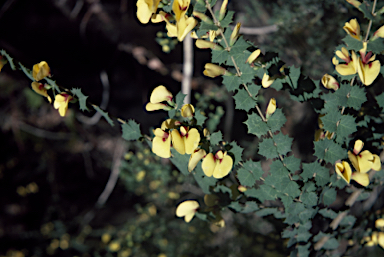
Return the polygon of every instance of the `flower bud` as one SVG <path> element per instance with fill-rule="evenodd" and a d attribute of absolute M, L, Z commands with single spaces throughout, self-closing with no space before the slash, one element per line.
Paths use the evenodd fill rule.
<path fill-rule="evenodd" d="M 221 75 L 230 75 L 230 72 L 229 72 L 224 68 L 218 65 L 217 65 L 210 63 L 206 63 L 205 66 L 204 75 L 209 77 L 214 78 Z"/>
<path fill-rule="evenodd" d="M 224 19 L 226 12 L 227 8 L 228 0 L 224 0 L 221 6 L 219 14 L 219 20 L 220 22 L 223 18 Z"/>
<path fill-rule="evenodd" d="M 348 22 L 346 22 L 344 27 L 343 28 L 350 36 L 358 40 L 360 40 L 360 26 L 356 19 L 352 19 Z"/>
<path fill-rule="evenodd" d="M 356 0 L 346 0 L 347 2 L 351 4 L 357 8 L 359 8 L 359 7 L 361 4 L 362 3 Z"/>
<path fill-rule="evenodd" d="M 50 76 L 50 68 L 47 63 L 48 62 L 43 61 L 38 64 L 35 64 L 33 67 L 32 71 L 32 75 L 35 80 L 35 81 L 39 81 L 48 76 Z"/>
<path fill-rule="evenodd" d="M 268 119 L 276 110 L 276 102 L 275 98 L 271 98 L 268 105 L 266 112 L 266 119 Z"/>
<path fill-rule="evenodd" d="M 239 185 L 237 189 L 241 192 L 243 192 L 247 191 L 247 188 L 241 185 Z"/>
<path fill-rule="evenodd" d="M 194 105 L 188 104 L 186 104 L 182 106 L 181 111 L 181 116 L 184 117 L 192 117 L 194 114 L 195 110 L 193 106 Z"/>
<path fill-rule="evenodd" d="M 239 36 L 239 32 L 241 24 L 242 23 L 237 23 L 237 24 L 234 29 L 230 37 L 230 43 L 229 41 L 230 46 L 233 46 Z"/>
<path fill-rule="evenodd" d="M 221 50 L 224 48 L 219 45 L 213 42 L 201 39 L 197 39 L 196 42 L 196 47 L 200 48 L 201 49 L 207 49 L 209 48 L 213 50 Z"/>
<path fill-rule="evenodd" d="M 210 24 L 214 24 L 213 23 L 212 19 L 208 17 L 208 16 L 203 13 L 197 12 L 195 11 L 191 14 L 194 16 L 198 18 L 206 23 Z"/>
<path fill-rule="evenodd" d="M 322 80 L 321 80 L 324 87 L 328 89 L 332 89 L 336 91 L 339 87 L 339 84 L 336 79 L 332 76 L 328 74 L 325 74 L 322 78 Z"/>
<path fill-rule="evenodd" d="M 263 88 L 267 88 L 271 86 L 274 81 L 275 80 L 271 78 L 268 74 L 264 73 L 262 80 L 262 86 Z"/>
<path fill-rule="evenodd" d="M 253 52 L 251 54 L 246 61 L 247 62 L 250 64 L 252 63 L 257 59 L 261 52 L 260 49 L 258 49 Z"/>
<path fill-rule="evenodd" d="M 378 38 L 378 37 L 383 38 L 384 38 L 384 25 L 382 26 L 375 32 L 374 31 L 373 38 L 371 40 L 373 41 L 374 40 Z"/>

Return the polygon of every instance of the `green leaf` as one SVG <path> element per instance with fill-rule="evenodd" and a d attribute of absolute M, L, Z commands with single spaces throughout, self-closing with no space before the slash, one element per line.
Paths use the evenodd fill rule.
<path fill-rule="evenodd" d="M 247 167 L 248 168 L 241 167 L 237 172 L 237 178 L 238 178 L 241 185 L 251 187 L 255 184 L 256 180 L 258 180 L 261 176 L 263 173 L 262 168 L 261 170 L 261 165 L 262 164 L 251 161 L 246 161 L 248 162 L 247 166 L 252 165 L 256 166 L 251 168 Z"/>
<path fill-rule="evenodd" d="M 302 191 L 311 192 L 315 191 L 316 189 L 316 187 L 314 183 L 310 181 L 306 183 L 305 183 L 303 187 L 302 186 Z"/>
<path fill-rule="evenodd" d="M 291 215 L 297 216 L 300 213 L 305 210 L 304 204 L 297 202 L 292 203 L 287 209 L 286 212 L 290 214 Z"/>
<path fill-rule="evenodd" d="M 296 182 L 292 181 L 288 178 L 287 178 L 285 179 L 284 179 L 282 183 L 281 183 L 279 188 L 278 191 L 282 191 L 281 192 L 290 196 L 293 198 L 295 198 L 300 195 L 300 192 L 298 184 Z"/>
<path fill-rule="evenodd" d="M 49 86 L 50 84 L 56 92 L 61 92 L 61 91 L 55 81 L 46 77 L 44 79 L 48 82 Z"/>
<path fill-rule="evenodd" d="M 255 212 L 256 215 L 260 217 L 262 217 L 274 214 L 278 211 L 277 208 L 264 208 L 260 210 Z"/>
<path fill-rule="evenodd" d="M 270 87 L 276 89 L 274 90 L 280 91 L 283 87 L 283 83 L 286 81 L 284 80 L 279 78 L 275 80 Z"/>
<path fill-rule="evenodd" d="M 315 154 L 319 159 L 323 159 L 333 165 L 337 160 L 340 160 L 345 158 L 347 154 L 345 150 L 339 145 L 332 141 L 327 139 L 325 139 L 320 141 L 314 142 L 315 148 Z"/>
<path fill-rule="evenodd" d="M 244 36 L 240 36 L 232 47 L 231 46 L 230 53 L 231 55 L 235 55 L 241 53 L 243 53 L 249 46 L 250 48 L 250 44 L 245 41 L 243 37 Z M 247 55 L 247 57 L 246 60 L 248 57 Z M 228 64 L 231 65 L 233 64 Z"/>
<path fill-rule="evenodd" d="M 358 40 L 349 35 L 346 36 L 346 37 L 341 40 L 344 41 L 346 45 L 346 49 L 349 50 L 354 50 L 356 52 L 363 48 L 363 44 L 361 40 Z"/>
<path fill-rule="evenodd" d="M 315 173 L 315 169 L 322 166 L 317 162 L 312 162 L 314 163 L 308 163 L 310 164 L 304 163 L 302 164 L 303 172 L 299 175 L 302 177 L 303 181 L 303 182 L 307 182 L 309 179 L 313 178 L 313 176 Z"/>
<path fill-rule="evenodd" d="M 216 185 L 217 180 L 214 178 L 205 176 L 205 175 L 201 167 L 201 160 L 192 173 L 193 173 L 195 179 L 199 186 L 202 190 L 204 194 L 210 194 L 210 187 L 212 187 Z M 182 166 L 186 168 L 187 171 L 187 167 L 188 161 L 186 162 L 184 162 L 184 166 Z M 181 155 L 184 156 L 189 160 L 189 156 L 187 155 Z M 172 157 L 171 160 L 172 162 Z"/>
<path fill-rule="evenodd" d="M 220 26 L 224 28 L 227 27 L 228 27 L 229 24 L 232 23 L 233 19 L 234 11 L 228 11 L 225 17 L 220 22 Z"/>
<path fill-rule="evenodd" d="M 267 121 L 267 125 L 268 125 L 272 133 L 273 133 L 281 129 L 281 128 L 286 122 L 287 121 L 285 116 L 281 109 L 277 108 L 275 112 Z"/>
<path fill-rule="evenodd" d="M 310 252 L 309 248 L 311 245 L 311 243 L 310 242 L 305 245 L 298 245 L 297 248 L 298 252 L 298 256 L 304 256 L 302 257 L 307 256 L 311 255 L 310 254 Z M 308 236 L 308 239 L 303 241 L 303 242 L 307 242 L 309 238 Z M 297 242 L 301 242 L 299 240 L 299 235 L 297 239 L 299 241 Z M 306 234 L 309 232 L 304 232 L 306 236 Z M 304 237 L 300 237 L 301 240 Z"/>
<path fill-rule="evenodd" d="M 310 207 L 318 205 L 317 204 L 318 198 L 316 193 L 312 192 L 304 192 L 300 198 L 301 200 L 305 205 Z"/>
<path fill-rule="evenodd" d="M 207 118 L 208 117 L 206 117 L 203 115 L 201 110 L 200 109 L 196 109 L 195 112 L 194 117 L 196 120 L 196 125 L 201 126 L 202 126 Z"/>
<path fill-rule="evenodd" d="M 341 226 L 350 227 L 351 227 L 355 224 L 356 220 L 356 217 L 355 217 L 351 215 L 348 215 L 342 219 L 340 223 Z"/>
<path fill-rule="evenodd" d="M 378 107 L 384 108 L 384 93 L 381 94 L 375 97 L 378 105 L 380 106 Z"/>
<path fill-rule="evenodd" d="M 16 70 L 16 67 L 13 61 L 13 58 L 10 57 L 8 53 L 4 50 L 2 49 L 0 52 L 1 55 L 6 57 L 6 58 L 10 65 L 12 70 Z"/>
<path fill-rule="evenodd" d="M 222 140 L 223 142 L 223 136 L 221 132 L 222 131 L 217 131 L 219 132 L 212 133 L 210 136 L 210 141 L 211 145 L 218 145 Z"/>
<path fill-rule="evenodd" d="M 203 21 L 201 21 L 201 24 L 199 29 L 200 33 L 205 32 L 211 30 L 213 30 L 215 31 L 219 28 L 215 25 L 210 23 L 207 23 Z"/>
<path fill-rule="evenodd" d="M 32 72 L 24 66 L 19 62 L 19 65 L 21 69 L 25 74 L 27 77 L 33 81 L 35 81 L 32 75 Z"/>
<path fill-rule="evenodd" d="M 327 240 L 323 246 L 322 249 L 329 250 L 333 250 L 338 248 L 339 244 L 338 240 L 334 238 L 331 238 Z"/>
<path fill-rule="evenodd" d="M 189 175 L 188 167 L 189 157 L 191 156 L 184 154 L 186 155 L 183 155 L 179 153 L 173 148 L 171 148 L 171 152 L 172 156 L 170 159 L 170 160 L 178 169 L 182 174 L 186 176 Z M 196 168 L 200 167 L 201 169 L 201 164 L 199 163 L 196 167 Z"/>
<path fill-rule="evenodd" d="M 325 208 L 326 209 L 321 209 L 319 212 L 322 216 L 326 218 L 333 219 L 337 217 L 337 213 L 331 209 Z"/>
<path fill-rule="evenodd" d="M 384 39 L 382 38 L 377 38 L 377 39 L 373 41 L 369 41 L 369 43 L 367 45 L 367 52 L 368 52 L 372 51 L 374 55 L 375 54 L 379 54 L 383 51 L 382 50 L 384 42 Z"/>
<path fill-rule="evenodd" d="M 286 82 L 294 89 L 296 89 L 298 86 L 298 81 L 301 73 L 300 71 L 300 67 L 297 68 L 293 66 L 292 65 L 289 69 L 289 77 L 290 78 L 286 77 Z"/>
<path fill-rule="evenodd" d="M 333 203 L 336 199 L 337 192 L 336 191 L 334 188 L 324 188 L 322 194 L 322 199 L 325 206 L 327 206 Z"/>
<path fill-rule="evenodd" d="M 239 87 L 242 83 L 241 78 L 237 76 L 223 76 L 223 82 L 222 82 L 225 86 L 228 91 L 234 91 L 239 89 Z"/>
<path fill-rule="evenodd" d="M 251 109 L 255 107 L 256 101 L 248 95 L 248 94 L 245 89 L 240 89 L 237 94 L 232 97 L 235 99 L 236 109 L 244 110 L 248 112 Z"/>
<path fill-rule="evenodd" d="M 341 118 L 342 116 L 340 112 L 336 111 L 333 111 L 329 112 L 324 116 L 320 118 L 322 121 L 324 126 L 324 130 L 333 133 L 331 132 L 335 132 L 337 128 L 337 123 Z"/>
<path fill-rule="evenodd" d="M 276 188 L 280 188 L 282 183 L 285 183 L 288 178 L 288 172 L 286 168 L 285 168 L 280 160 L 274 160 L 270 166 L 270 172 L 269 170 L 270 175 L 265 178 L 264 182 L 267 186 L 268 185 L 272 186 Z"/>
<path fill-rule="evenodd" d="M 277 152 L 282 155 L 286 155 L 291 149 L 293 138 L 291 138 L 287 135 L 285 135 L 281 133 L 279 133 L 273 137 L 273 139 L 277 146 Z"/>
<path fill-rule="evenodd" d="M 278 155 L 276 147 L 275 148 L 273 139 L 269 138 L 264 138 L 262 142 L 259 145 L 259 154 L 264 156 L 268 159 L 272 159 L 278 157 Z"/>
<path fill-rule="evenodd" d="M 243 122 L 247 125 L 248 129 L 248 132 L 257 136 L 260 137 L 268 133 L 269 128 L 265 122 L 263 122 L 259 115 L 255 114 L 257 113 L 253 113 L 249 115 L 247 121 Z"/>
<path fill-rule="evenodd" d="M 175 99 L 176 105 L 176 109 L 180 109 L 184 104 L 183 102 L 185 97 L 186 97 L 186 94 L 181 93 L 181 91 L 176 95 Z"/>
<path fill-rule="evenodd" d="M 229 152 L 229 153 L 233 154 L 234 158 L 234 165 L 235 165 L 242 160 L 242 153 L 244 149 L 238 145 L 237 145 L 236 141 L 233 141 L 229 144 L 232 148 L 228 150 Z"/>
<path fill-rule="evenodd" d="M 312 219 L 317 212 L 317 209 L 310 208 L 306 208 L 305 210 L 300 213 L 299 214 L 299 219 L 300 219 L 302 223 L 306 222 Z"/>
<path fill-rule="evenodd" d="M 248 84 L 248 89 L 252 96 L 255 97 L 258 95 L 259 91 L 261 88 L 261 86 L 254 84 L 250 84 L 249 86 Z"/>
<path fill-rule="evenodd" d="M 206 9 L 206 5 L 200 2 L 201 1 L 196 1 L 195 6 L 194 4 L 193 10 L 197 12 L 205 13 Z M 168 11 L 164 10 L 165 12 L 169 12 Z M 169 10 L 169 11 L 170 14 L 171 10 Z M 164 9 L 164 7 L 162 8 Z"/>
<path fill-rule="evenodd" d="M 122 137 L 126 140 L 135 140 L 139 139 L 142 135 L 141 134 L 140 128 L 140 124 L 136 123 L 134 120 L 130 120 L 126 123 L 124 123 L 121 125 L 122 129 Z"/>
<path fill-rule="evenodd" d="M 316 170 L 316 176 L 315 178 L 316 184 L 318 187 L 322 187 L 323 186 L 330 182 L 330 176 L 329 171 L 326 167 L 322 166 L 321 166 L 317 169 Z"/>
<path fill-rule="evenodd" d="M 348 100 L 347 101 L 347 106 L 356 110 L 360 110 L 361 109 L 361 105 L 367 101 L 367 99 L 365 89 L 357 86 L 353 86 L 350 91 Z"/>
<path fill-rule="evenodd" d="M 258 191 L 254 188 L 252 188 L 247 190 L 243 193 L 248 197 L 256 198 L 258 198 Z"/>
<path fill-rule="evenodd" d="M 305 183 L 307 180 L 312 178 L 315 173 L 315 176 L 316 184 L 319 188 L 323 186 L 329 182 L 329 171 L 326 167 L 322 166 L 319 162 L 315 161 L 316 162 L 308 163 L 310 164 L 302 163 L 303 171 L 300 175 Z"/>
<path fill-rule="evenodd" d="M 257 204 L 256 202 L 252 201 L 247 201 L 244 206 L 242 210 L 239 212 L 244 213 L 249 213 L 254 212 L 260 209 Z"/>
<path fill-rule="evenodd" d="M 174 118 L 174 117 L 176 114 L 176 109 L 172 109 L 168 111 L 168 117 L 170 118 Z"/>
<path fill-rule="evenodd" d="M 104 111 L 97 106 L 96 105 L 92 105 L 93 108 L 102 115 L 111 126 L 114 126 L 114 124 L 112 120 L 109 116 L 107 112 Z"/>
<path fill-rule="evenodd" d="M 266 200 L 275 200 L 277 197 L 277 191 L 273 188 L 270 186 L 266 185 L 262 185 L 256 190 L 257 192 L 257 198 L 262 202 L 264 202 Z M 247 189 L 246 193 L 248 191 Z"/>
<path fill-rule="evenodd" d="M 89 110 L 86 105 L 86 100 L 88 97 L 89 96 L 84 96 L 83 93 L 82 93 L 80 88 L 72 88 L 71 92 L 78 97 L 79 102 L 80 106 L 80 110 L 82 111 L 86 111 L 85 110 L 89 111 Z"/>
<path fill-rule="evenodd" d="M 243 168 L 253 172 L 254 176 L 258 177 L 256 178 L 258 179 L 262 176 L 264 172 L 261 167 L 261 163 L 260 162 L 256 162 L 251 160 L 248 160 L 243 163 Z"/>
<path fill-rule="evenodd" d="M 220 65 L 226 62 L 226 61 L 230 56 L 229 52 L 227 50 L 223 49 L 224 50 L 212 50 L 212 63 L 218 63 Z"/>
<path fill-rule="evenodd" d="M 287 169 L 292 173 L 293 173 L 301 168 L 300 167 L 301 160 L 295 157 L 293 156 L 295 155 L 290 155 L 292 156 L 286 157 L 284 159 L 284 164 L 285 164 Z"/>
<path fill-rule="evenodd" d="M 357 130 L 356 125 L 355 119 L 353 116 L 349 115 L 343 115 L 337 128 L 336 133 L 337 136 L 336 141 L 341 143 L 345 140 L 353 133 Z"/>

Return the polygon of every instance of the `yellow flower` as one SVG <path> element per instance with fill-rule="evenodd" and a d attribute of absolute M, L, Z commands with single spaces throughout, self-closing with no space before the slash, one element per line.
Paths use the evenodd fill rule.
<path fill-rule="evenodd" d="M 351 4 L 357 8 L 359 8 L 359 7 L 361 4 L 362 3 L 356 0 L 346 0 L 347 2 Z"/>
<path fill-rule="evenodd" d="M 172 9 L 175 14 L 176 23 L 177 22 L 182 18 L 186 16 L 185 15 L 189 7 L 190 1 L 191 0 L 174 0 L 173 4 Z"/>
<path fill-rule="evenodd" d="M 207 49 L 209 48 L 213 50 L 221 50 L 224 48 L 219 45 L 213 42 L 201 39 L 197 39 L 196 42 L 196 47 L 200 48 L 201 49 Z"/>
<path fill-rule="evenodd" d="M 347 162 L 343 161 L 341 162 L 343 163 L 336 163 L 335 168 L 336 173 L 342 178 L 349 184 L 351 179 L 352 171 L 350 166 Z"/>
<path fill-rule="evenodd" d="M 328 89 L 332 89 L 336 91 L 339 87 L 339 84 L 336 79 L 332 76 L 328 74 L 326 74 L 322 77 L 322 81 L 321 79 L 323 86 L 324 84 L 324 87 Z"/>
<path fill-rule="evenodd" d="M 197 201 L 191 200 L 187 200 L 178 205 L 177 209 L 176 210 L 176 216 L 179 217 L 184 217 L 185 222 L 189 223 L 192 219 L 197 211 L 199 207 L 199 203 Z"/>
<path fill-rule="evenodd" d="M 188 171 L 191 172 L 197 165 L 200 160 L 206 156 L 206 151 L 203 149 L 195 149 L 193 153 L 190 156 L 190 158 L 188 164 Z"/>
<path fill-rule="evenodd" d="M 138 0 L 136 4 L 137 8 L 137 17 L 142 24 L 147 24 L 151 18 L 152 16 L 152 14 L 156 13 L 160 0 Z"/>
<path fill-rule="evenodd" d="M 357 19 L 352 19 L 348 22 L 346 22 L 344 27 L 343 28 L 350 36 L 358 40 L 360 40 L 360 27 L 358 21 L 357 23 Z"/>
<path fill-rule="evenodd" d="M 181 17 L 176 23 L 177 33 L 177 37 L 180 42 L 184 40 L 184 39 L 191 30 L 198 24 L 197 20 L 192 17 L 189 17 L 185 15 L 186 16 Z"/>
<path fill-rule="evenodd" d="M 262 80 L 262 86 L 263 88 L 267 88 L 271 86 L 274 81 L 275 80 L 271 78 L 268 74 L 264 73 Z"/>
<path fill-rule="evenodd" d="M 43 61 L 38 64 L 35 64 L 33 67 L 32 71 L 32 75 L 35 80 L 35 81 L 39 81 L 44 78 L 48 76 L 50 76 L 50 68 L 46 62 L 44 61 Z"/>
<path fill-rule="evenodd" d="M 202 163 L 202 168 L 206 176 L 210 177 L 212 176 L 215 178 L 219 179 L 225 177 L 231 170 L 233 165 L 233 161 L 231 157 L 225 152 L 224 153 L 220 150 L 214 155 L 211 153 L 207 154 L 204 159 Z"/>
<path fill-rule="evenodd" d="M 239 36 L 239 32 L 241 24 L 242 23 L 237 23 L 230 37 L 229 45 L 232 46 L 233 46 Z"/>
<path fill-rule="evenodd" d="M 348 152 L 348 156 L 354 167 L 358 172 L 363 173 L 367 173 L 370 169 L 378 170 L 376 171 L 381 170 L 381 162 L 379 156 L 373 154 L 369 151 L 367 150 L 360 152 L 362 149 L 364 144 L 361 140 L 357 140 L 354 145 L 354 149 L 353 152 L 349 151 Z"/>
<path fill-rule="evenodd" d="M 209 77 L 214 78 L 221 75 L 229 75 L 229 72 L 224 68 L 218 65 L 210 63 L 206 63 L 208 64 L 205 64 L 205 69 L 203 73 L 204 75 Z"/>
<path fill-rule="evenodd" d="M 200 141 L 200 135 L 196 128 L 188 129 L 187 127 L 181 126 L 180 129 L 180 133 L 177 129 L 173 129 L 171 133 L 172 143 L 173 147 L 181 154 L 192 154 L 197 147 Z"/>
<path fill-rule="evenodd" d="M 208 17 L 208 16 L 203 13 L 197 12 L 195 11 L 191 14 L 195 17 L 196 17 L 201 20 L 205 22 L 206 23 L 213 24 L 213 23 L 212 19 Z"/>
<path fill-rule="evenodd" d="M 246 63 L 247 61 L 250 65 L 251 64 L 257 59 L 261 52 L 260 49 L 256 49 L 258 50 L 253 51 L 249 57 L 247 58 Z"/>
<path fill-rule="evenodd" d="M 347 63 L 343 64 L 337 64 L 335 68 L 338 73 L 344 76 L 356 74 L 357 73 L 358 65 L 358 60 L 355 52 L 353 50 L 352 53 L 352 58 L 350 58 L 349 53 L 349 52 L 346 48 L 342 47 L 341 51 L 336 51 L 336 55 L 341 59 Z"/>
<path fill-rule="evenodd" d="M 166 158 L 170 158 L 171 156 L 170 148 L 171 146 L 171 134 L 159 128 L 157 128 L 154 132 L 155 136 L 152 142 L 152 152 L 159 156 L 159 157 Z"/>
<path fill-rule="evenodd" d="M 193 106 L 194 105 L 188 104 L 186 104 L 182 106 L 181 111 L 181 116 L 184 117 L 193 117 L 195 110 Z"/>
<path fill-rule="evenodd" d="M 219 21 L 221 21 L 225 16 L 225 15 L 227 8 L 228 0 L 224 0 L 221 6 L 219 14 Z"/>
<path fill-rule="evenodd" d="M 374 32 L 373 37 L 371 40 L 373 41 L 374 40 L 378 38 L 378 37 L 383 38 L 384 38 L 384 25 L 382 26 L 378 29 L 378 30 Z"/>
<path fill-rule="evenodd" d="M 174 105 L 173 100 L 173 96 L 171 92 L 167 90 L 164 86 L 160 85 L 153 90 L 150 97 L 150 101 L 146 106 L 146 110 L 148 111 L 161 110 L 171 110 Z M 169 105 L 162 103 L 163 102 L 167 102 Z"/>
<path fill-rule="evenodd" d="M 266 112 L 266 119 L 268 119 L 276 110 L 276 102 L 275 98 L 271 98 L 267 107 Z"/>
<path fill-rule="evenodd" d="M 367 173 L 353 172 L 352 175 L 351 179 L 354 180 L 361 185 L 366 187 L 367 186 L 368 186 L 370 182 L 369 179 L 369 175 Z"/>
<path fill-rule="evenodd" d="M 61 93 L 56 95 L 54 103 L 54 108 L 57 109 L 58 109 L 60 116 L 64 117 L 65 116 L 68 109 L 69 100 L 70 102 L 73 98 L 73 97 L 66 93 Z"/>
<path fill-rule="evenodd" d="M 372 56 L 372 52 L 371 51 L 367 53 L 366 54 L 367 42 L 364 42 L 363 45 L 364 45 L 363 49 L 360 50 L 360 54 L 361 58 L 359 57 L 357 68 L 358 68 L 358 72 L 360 79 L 364 85 L 368 86 L 372 84 L 373 82 L 377 77 L 379 75 L 381 66 L 379 60 L 375 60 L 375 55 Z"/>
<path fill-rule="evenodd" d="M 31 84 L 33 90 L 37 93 L 47 98 L 50 103 L 52 102 L 51 97 L 48 95 L 46 85 L 45 85 L 41 83 L 36 82 L 32 82 L 32 86 Z"/>

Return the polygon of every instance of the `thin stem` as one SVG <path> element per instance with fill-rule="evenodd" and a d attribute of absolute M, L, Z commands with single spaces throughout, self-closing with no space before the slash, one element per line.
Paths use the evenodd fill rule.
<path fill-rule="evenodd" d="M 369 34 L 372 24 L 372 20 L 369 21 L 369 22 L 367 31 L 366 36 L 364 40 L 364 42 L 367 42 Z M 375 9 L 377 1 L 378 0 L 374 0 L 373 6 L 372 9 L 372 15 L 375 16 Z"/>

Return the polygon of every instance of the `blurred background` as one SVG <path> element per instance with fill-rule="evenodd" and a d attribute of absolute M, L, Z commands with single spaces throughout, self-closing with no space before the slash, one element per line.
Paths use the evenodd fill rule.
<path fill-rule="evenodd" d="M 259 217 L 254 214 L 234 214 L 229 209 L 222 213 L 227 226 L 220 228 L 196 219 L 189 224 L 175 217 L 175 206 L 184 199 L 201 199 L 204 195 L 191 176 L 185 177 L 167 160 L 161 160 L 152 154 L 145 144 L 125 142 L 122 138 L 118 124 L 113 127 L 92 112 L 81 113 L 75 104 L 70 106 L 67 116 L 62 118 L 45 99 L 31 90 L 30 81 L 21 71 L 13 71 L 6 65 L 0 73 L 0 143 L 0 256 L 155 256 L 159 257 L 186 256 L 284 256 L 288 253 L 279 233 L 284 226 L 270 217 Z M 0 2 L 0 48 L 28 68 L 43 60 L 48 63 L 56 83 L 65 88 L 80 88 L 90 101 L 104 108 L 111 116 L 135 120 L 140 123 L 142 132 L 148 134 L 151 128 L 158 125 L 166 116 L 164 112 L 148 113 L 143 109 L 153 88 L 161 84 L 167 86 L 175 95 L 179 90 L 182 77 L 182 44 L 166 37 L 164 24 L 140 24 L 136 17 L 136 0 L 37 0 L 33 1 L 7 0 Z M 352 6 L 341 0 L 316 1 L 312 0 L 276 1 L 237 0 L 229 3 L 228 8 L 235 11 L 235 22 L 241 22 L 246 29 L 243 34 L 263 51 L 279 52 L 281 58 L 290 65 L 303 65 L 305 74 L 319 80 L 323 74 L 333 72 L 331 60 L 335 48 L 346 34 L 341 27 L 352 17 L 360 18 Z M 234 105 L 220 80 L 212 80 L 202 75 L 204 64 L 210 61 L 210 52 L 194 48 L 194 70 L 192 82 L 192 103 L 199 99 L 199 106 L 209 118 L 208 128 L 212 131 L 220 128 L 229 141 L 235 139 L 245 148 L 245 158 L 255 157 L 255 142 L 248 143 L 244 114 L 228 117 L 238 126 L 225 127 L 226 111 Z M 301 117 L 292 117 L 291 127 L 308 118 L 303 111 Z M 313 137 L 316 121 L 312 116 L 308 135 Z"/>

